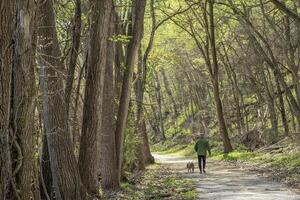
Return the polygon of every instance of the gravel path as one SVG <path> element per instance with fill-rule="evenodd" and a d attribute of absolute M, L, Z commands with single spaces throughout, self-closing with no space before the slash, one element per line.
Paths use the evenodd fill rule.
<path fill-rule="evenodd" d="M 164 155 L 154 154 L 156 161 L 171 168 L 174 172 L 181 173 L 185 177 L 193 180 L 199 194 L 199 199 L 204 200 L 300 200 L 300 195 L 295 193 L 285 186 L 273 181 L 267 179 L 254 173 L 233 166 L 227 165 L 222 162 L 212 160 L 208 160 L 206 170 L 207 174 L 200 174 L 197 168 L 193 174 L 188 174 L 186 168 L 186 163 L 191 160 L 186 158 L 168 155 Z M 196 167 L 196 160 L 193 160 Z"/>

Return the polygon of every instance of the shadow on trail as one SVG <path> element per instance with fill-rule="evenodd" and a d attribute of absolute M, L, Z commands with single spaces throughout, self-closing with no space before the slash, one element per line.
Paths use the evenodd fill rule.
<path fill-rule="evenodd" d="M 196 167 L 197 163 L 196 160 L 187 159 L 187 158 L 168 155 L 164 155 L 154 154 L 156 161 L 171 168 L 176 173 L 180 173 L 185 177 L 191 179 L 194 183 L 199 194 L 199 199 L 208 200 L 300 200 L 300 195 L 293 192 L 287 187 L 251 172 L 233 166 L 229 166 L 221 162 L 208 159 L 207 165 L 206 174 L 199 174 L 199 170 L 196 168 L 195 173 L 187 173 L 186 162 L 193 161 Z"/>

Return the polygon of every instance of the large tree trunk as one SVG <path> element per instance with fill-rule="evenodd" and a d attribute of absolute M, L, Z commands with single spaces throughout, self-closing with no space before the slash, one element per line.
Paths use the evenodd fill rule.
<path fill-rule="evenodd" d="M 90 42 L 87 74 L 83 112 L 83 117 L 82 132 L 79 156 L 79 168 L 83 183 L 91 194 L 99 194 L 99 185 L 98 176 L 100 172 L 99 166 L 100 158 L 100 149 L 98 146 L 100 135 L 102 120 L 102 116 L 103 93 L 106 64 L 108 42 L 109 38 L 110 16 L 112 8 L 112 0 L 93 0 L 91 3 L 91 17 L 90 38 Z"/>
<path fill-rule="evenodd" d="M 213 69 L 211 70 L 212 72 L 212 78 L 214 97 L 215 103 L 219 125 L 220 132 L 222 137 L 224 148 L 224 152 L 227 153 L 233 150 L 228 134 L 223 112 L 222 103 L 220 98 L 219 89 L 218 70 L 217 51 L 216 53 L 215 39 L 214 18 L 214 7 L 213 9 L 214 0 L 209 0 L 209 12 L 210 32 L 210 41 Z"/>
<path fill-rule="evenodd" d="M 146 126 L 145 116 L 143 116 L 141 128 L 141 130 L 140 128 L 142 136 L 143 150 L 143 155 L 145 164 L 151 164 L 155 162 L 154 158 L 151 153 L 150 148 L 148 136 Z"/>
<path fill-rule="evenodd" d="M 13 49 L 13 40 L 15 21 L 15 2 L 11 0 L 2 0 L 0 3 L 0 61 L 0 126 L 0 199 L 5 199 L 8 194 L 10 185 L 9 184 L 12 173 L 11 168 L 10 150 L 9 143 L 9 128 L 10 108 L 11 86 L 12 67 Z"/>
<path fill-rule="evenodd" d="M 136 147 L 136 155 L 138 162 L 136 167 L 140 170 L 144 170 L 145 168 L 145 160 L 143 152 L 143 144 L 144 140 L 143 139 L 143 133 L 141 129 L 142 127 L 141 121 L 143 113 L 143 100 L 144 96 L 143 83 L 143 67 L 142 62 L 141 45 L 138 51 L 138 61 L 136 79 L 135 90 L 136 110 L 136 111 L 135 134 L 139 140 L 139 142 Z"/>
<path fill-rule="evenodd" d="M 133 28 L 132 33 L 132 38 L 128 46 L 125 65 L 126 67 L 124 74 L 122 87 L 119 107 L 116 125 L 116 137 L 117 159 L 118 175 L 118 179 L 120 182 L 123 157 L 123 153 L 124 133 L 126 126 L 129 105 L 131 93 L 132 84 L 132 80 L 134 65 L 138 48 L 139 48 L 142 37 L 144 20 L 144 15 L 146 3 L 146 0 L 136 0 L 134 8 L 135 8 L 135 15 Z"/>
<path fill-rule="evenodd" d="M 116 150 L 115 139 L 115 114 L 114 109 L 115 105 L 114 76 L 114 69 L 115 49 L 114 42 L 110 41 L 108 44 L 107 53 L 107 59 L 105 76 L 104 83 L 102 114 L 101 139 L 100 138 L 101 159 L 100 166 L 101 182 L 101 186 L 105 189 L 115 189 L 119 187 L 119 184 L 117 170 Z M 115 13 L 111 12 L 110 35 L 114 35 L 114 21 Z"/>
<path fill-rule="evenodd" d="M 152 155 L 151 154 L 149 145 L 147 132 L 145 124 L 145 117 L 143 105 L 144 100 L 145 84 L 146 73 L 146 69 L 143 62 L 143 58 L 141 54 L 141 48 L 139 51 L 139 57 L 137 78 L 136 85 L 136 101 L 137 105 L 136 120 L 136 132 L 139 137 L 141 141 L 139 148 L 141 151 L 141 153 L 142 161 L 140 168 L 144 168 L 144 166 L 143 165 L 151 163 L 153 163 L 154 159 Z"/>
<path fill-rule="evenodd" d="M 16 26 L 15 45 L 13 77 L 13 90 L 12 121 L 11 123 L 16 137 L 12 138 L 14 148 L 16 148 L 14 156 L 16 161 L 15 166 L 20 166 L 20 169 L 16 168 L 13 175 L 16 176 L 16 183 L 19 190 L 21 199 L 25 200 L 34 198 L 34 192 L 32 187 L 32 183 L 37 184 L 35 177 L 35 170 L 36 166 L 34 142 L 35 133 L 36 131 L 34 115 L 36 106 L 35 63 L 35 46 L 36 42 L 35 31 L 36 26 L 35 22 L 36 8 L 35 0 L 27 0 L 25 1 L 17 1 L 16 7 L 17 15 Z"/>
<path fill-rule="evenodd" d="M 50 157 L 51 169 L 56 199 L 61 200 L 67 200 L 71 199 L 80 200 L 85 198 L 85 193 L 81 181 L 77 163 L 73 150 L 70 135 L 68 128 L 67 119 L 66 107 L 64 103 L 63 82 L 62 78 L 60 75 L 63 69 L 63 64 L 61 63 L 60 56 L 61 56 L 58 41 L 56 30 L 55 18 L 53 1 L 42 1 L 40 5 L 38 5 L 40 22 L 38 32 L 39 52 L 39 56 L 38 60 L 40 65 L 40 79 L 43 103 L 43 118 L 49 153 Z"/>

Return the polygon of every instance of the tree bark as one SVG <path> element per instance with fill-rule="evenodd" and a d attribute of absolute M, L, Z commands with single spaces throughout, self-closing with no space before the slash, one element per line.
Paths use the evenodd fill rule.
<path fill-rule="evenodd" d="M 107 58 L 104 83 L 102 114 L 101 139 L 100 138 L 101 159 L 100 166 L 101 182 L 101 186 L 105 189 L 114 189 L 119 188 L 119 185 L 117 169 L 116 149 L 115 140 L 115 111 L 115 105 L 114 98 L 115 100 L 114 85 L 114 70 L 115 48 L 115 44 L 112 40 L 108 43 L 107 54 Z M 114 21 L 115 15 L 114 10 L 111 14 L 110 32 L 110 36 L 114 36 Z"/>
<path fill-rule="evenodd" d="M 138 59 L 136 81 L 135 88 L 136 112 L 135 133 L 139 141 L 137 145 L 136 156 L 137 156 L 138 164 L 137 168 L 140 170 L 144 170 L 145 168 L 145 159 L 143 151 L 143 141 L 144 143 L 143 136 L 142 126 L 143 110 L 144 91 L 143 78 L 144 73 L 143 71 L 142 54 L 141 45 L 138 51 Z"/>
<path fill-rule="evenodd" d="M 34 141 L 36 129 L 34 116 L 36 104 L 35 58 L 36 44 L 36 26 L 35 22 L 36 18 L 36 5 L 34 0 L 28 0 L 24 1 L 16 1 L 16 25 L 15 44 L 13 78 L 12 122 L 11 123 L 16 137 L 12 138 L 13 142 L 15 148 L 20 148 L 20 151 L 16 151 L 15 158 L 16 161 L 15 166 L 21 165 L 19 169 L 16 167 L 13 175 L 16 176 L 16 183 L 19 190 L 21 199 L 27 200 L 28 199 L 34 199 L 34 192 L 32 187 L 32 183 L 37 184 L 35 173 L 36 164 L 35 155 Z"/>
<path fill-rule="evenodd" d="M 143 58 L 141 49 L 140 47 L 138 54 L 139 55 L 138 59 L 138 65 L 137 78 L 135 91 L 136 93 L 136 102 L 137 106 L 136 115 L 136 128 L 135 126 L 136 135 L 140 138 L 140 142 L 138 146 L 137 157 L 140 157 L 141 160 L 139 164 L 139 169 L 144 169 L 146 164 L 148 164 L 153 163 L 154 159 L 152 155 L 151 154 L 149 145 L 147 132 L 145 124 L 145 117 L 143 105 L 144 103 L 145 81 L 146 77 L 146 69 L 143 62 Z"/>
<path fill-rule="evenodd" d="M 99 195 L 99 185 L 98 176 L 100 171 L 99 167 L 100 157 L 100 149 L 98 145 L 99 141 L 102 121 L 102 117 L 103 93 L 105 72 L 107 61 L 107 51 L 109 36 L 110 18 L 112 7 L 112 0 L 104 0 L 102 1 L 95 0 L 91 1 L 92 5 L 91 13 L 90 42 L 87 74 L 83 112 L 83 117 L 82 132 L 79 156 L 79 167 L 83 184 L 86 186 L 89 193 Z"/>
<path fill-rule="evenodd" d="M 77 163 L 73 150 L 67 122 L 66 107 L 64 103 L 63 82 L 62 78 L 60 75 L 63 69 L 63 64 L 61 63 L 60 56 L 61 56 L 57 36 L 53 1 L 43 1 L 38 5 L 39 11 L 38 19 L 40 19 L 38 33 L 39 55 L 38 59 L 40 67 L 40 79 L 43 104 L 43 118 L 48 147 L 50 158 L 52 176 L 56 199 L 61 200 L 66 200 L 73 199 L 78 200 L 85 199 L 86 195 L 81 181 Z"/>
<path fill-rule="evenodd" d="M 13 40 L 15 21 L 15 1 L 9 0 L 5 0 L 0 2 L 0 62 L 0 199 L 6 199 L 6 197 L 10 198 L 8 195 L 10 187 L 10 181 L 12 173 L 11 165 L 9 135 L 9 122 L 10 116 L 11 98 L 11 88 L 13 53 Z"/>

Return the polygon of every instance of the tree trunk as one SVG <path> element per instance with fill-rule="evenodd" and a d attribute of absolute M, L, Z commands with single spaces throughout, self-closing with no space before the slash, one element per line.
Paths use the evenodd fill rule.
<path fill-rule="evenodd" d="M 72 39 L 72 43 L 70 55 L 70 59 L 67 73 L 67 77 L 65 91 L 65 99 L 67 111 L 67 116 L 69 116 L 70 103 L 75 73 L 76 66 L 79 48 L 80 44 L 81 24 L 81 0 L 76 0 L 76 4 L 73 24 Z"/>
<path fill-rule="evenodd" d="M 1 109 L 0 116 L 0 199 L 6 199 L 6 197 L 10 198 L 8 195 L 10 187 L 10 179 L 12 174 L 10 153 L 9 134 L 10 105 L 11 89 L 12 68 L 13 48 L 13 40 L 15 21 L 15 2 L 11 0 L 2 0 L 0 3 L 0 59 L 0 111 Z"/>
<path fill-rule="evenodd" d="M 148 136 L 146 126 L 145 116 L 143 116 L 141 128 L 142 133 L 141 133 L 143 137 L 142 136 L 143 142 L 143 154 L 144 156 L 145 164 L 153 164 L 154 162 L 154 158 L 151 153 L 150 148 Z"/>
<path fill-rule="evenodd" d="M 139 143 L 137 144 L 136 157 L 137 155 L 138 164 L 137 168 L 140 170 L 144 170 L 145 168 L 145 159 L 143 151 L 143 141 L 144 143 L 143 136 L 142 124 L 143 112 L 143 107 L 144 93 L 143 76 L 143 72 L 142 54 L 141 45 L 138 51 L 138 57 L 137 74 L 135 88 L 136 108 L 136 112 L 135 133 L 139 140 Z"/>
<path fill-rule="evenodd" d="M 231 145 L 230 139 L 229 139 L 226 125 L 223 112 L 222 103 L 220 98 L 218 82 L 214 81 L 213 84 L 213 90 L 214 98 L 217 114 L 218 121 L 219 125 L 219 129 L 221 134 L 222 139 L 224 148 L 224 153 L 228 153 L 232 151 L 233 149 Z"/>
<path fill-rule="evenodd" d="M 112 8 L 112 0 L 106 0 L 100 1 L 94 0 L 92 3 L 91 15 L 90 40 L 87 75 L 83 111 L 83 117 L 82 132 L 79 156 L 79 168 L 83 184 L 85 185 L 89 193 L 98 195 L 99 191 L 99 185 L 98 176 L 100 172 L 99 166 L 100 158 L 100 149 L 98 145 L 99 141 L 102 121 L 102 117 L 103 93 L 105 72 L 107 61 L 107 50 L 109 38 L 110 17 Z"/>
<path fill-rule="evenodd" d="M 151 154 L 148 139 L 147 132 L 145 124 L 145 120 L 144 107 L 143 109 L 145 87 L 146 69 L 144 65 L 143 60 L 141 49 L 141 48 L 139 50 L 139 57 L 137 77 L 136 86 L 136 102 L 137 106 L 136 117 L 136 130 L 135 130 L 137 135 L 140 139 L 140 143 L 138 147 L 137 156 L 140 157 L 141 161 L 139 164 L 139 169 L 144 169 L 146 164 L 153 163 L 154 159 Z"/>
<path fill-rule="evenodd" d="M 122 88 L 121 92 L 120 103 L 117 117 L 116 128 L 116 137 L 117 159 L 118 175 L 118 179 L 120 182 L 121 173 L 123 158 L 123 151 L 124 133 L 126 126 L 129 105 L 130 99 L 132 80 L 134 65 L 135 60 L 138 48 L 139 48 L 142 37 L 143 30 L 144 14 L 145 10 L 146 0 L 136 0 L 134 8 L 135 8 L 135 18 L 132 33 L 132 38 L 130 41 L 128 46 L 125 65 L 126 67 L 124 74 Z"/>
<path fill-rule="evenodd" d="M 35 31 L 36 26 L 35 21 L 36 11 L 35 0 L 28 0 L 24 1 L 17 1 L 16 8 L 17 14 L 16 27 L 15 44 L 13 78 L 13 90 L 12 121 L 11 123 L 16 137 L 12 138 L 15 149 L 16 148 L 21 150 L 16 150 L 15 157 L 16 162 L 15 166 L 21 166 L 20 169 L 16 168 L 13 175 L 16 176 L 16 182 L 20 195 L 21 199 L 27 200 L 28 199 L 34 198 L 34 192 L 32 187 L 32 183 L 37 184 L 35 177 L 35 146 L 34 141 L 36 129 L 34 120 L 36 104 L 35 97 L 36 99 L 35 62 L 35 46 L 36 42 Z"/>
<path fill-rule="evenodd" d="M 283 96 L 283 94 L 281 92 L 281 87 L 279 82 L 276 78 L 276 85 L 279 101 L 279 108 L 281 115 L 282 123 L 284 130 L 284 135 L 287 136 L 289 135 L 289 128 L 287 118 L 285 107 Z"/>
<path fill-rule="evenodd" d="M 73 199 L 78 200 L 85 199 L 85 193 L 81 181 L 77 163 L 73 150 L 67 122 L 66 107 L 64 103 L 64 95 L 62 90 L 63 86 L 63 81 L 60 75 L 63 69 L 63 65 L 60 60 L 60 51 L 57 37 L 53 1 L 43 1 L 39 6 L 38 4 L 40 22 L 38 31 L 39 55 L 38 59 L 40 67 L 40 79 L 43 104 L 43 118 L 49 153 L 50 157 L 51 168 L 56 200 L 66 200 Z"/>
<path fill-rule="evenodd" d="M 211 71 L 212 71 L 212 78 L 213 88 L 214 98 L 216 106 L 217 116 L 219 124 L 219 127 L 223 142 L 224 148 L 224 153 L 227 153 L 232 151 L 233 150 L 228 134 L 223 112 L 222 103 L 219 95 L 218 65 L 216 48 L 215 43 L 215 38 L 214 17 L 214 7 L 213 9 L 214 0 L 209 0 L 209 12 L 210 32 L 210 42 L 212 59 L 212 63 L 213 67 Z"/>
<path fill-rule="evenodd" d="M 155 71 L 155 95 L 158 108 L 157 110 L 158 114 L 159 123 L 160 131 L 160 139 L 163 143 L 166 139 L 165 134 L 164 122 L 163 119 L 162 106 L 161 89 L 160 82 L 157 71 Z"/>
<path fill-rule="evenodd" d="M 119 188 L 118 176 L 117 171 L 117 167 L 115 137 L 115 114 L 114 110 L 115 105 L 114 98 L 115 100 L 114 87 L 114 69 L 115 49 L 114 42 L 110 41 L 108 44 L 107 53 L 107 58 L 104 83 L 102 114 L 101 139 L 100 138 L 101 159 L 100 166 L 101 182 L 101 186 L 105 189 L 114 189 Z M 114 9 L 111 15 L 110 32 L 110 36 L 114 35 Z"/>

